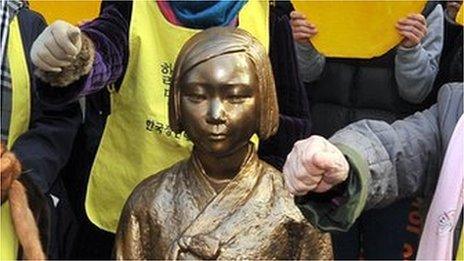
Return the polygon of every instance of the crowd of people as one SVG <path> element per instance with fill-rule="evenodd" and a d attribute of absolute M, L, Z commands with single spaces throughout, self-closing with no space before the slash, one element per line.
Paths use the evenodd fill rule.
<path fill-rule="evenodd" d="M 47 26 L 40 14 L 29 9 L 26 0 L 2 0 L 1 13 L 1 187 L 1 257 L 8 259 L 111 259 L 116 231 L 123 206 L 135 186 L 149 176 L 165 169 L 188 156 L 192 148 L 191 138 L 175 130 L 168 119 L 168 105 L 177 55 L 186 41 L 202 30 L 213 27 L 238 27 L 250 33 L 266 48 L 271 62 L 279 113 L 279 125 L 273 136 L 259 141 L 258 156 L 283 173 L 287 189 L 295 196 L 295 202 L 307 220 L 316 228 L 331 235 L 335 259 L 403 259 L 403 249 L 409 239 L 406 230 L 409 212 L 414 197 L 422 197 L 422 212 L 425 223 L 421 237 L 412 239 L 418 247 L 417 259 L 451 259 L 457 257 L 461 232 L 464 169 L 462 164 L 464 124 L 462 117 L 463 105 L 463 26 L 455 22 L 462 1 L 427 1 L 422 12 L 408 15 L 394 25 L 402 41 L 385 54 L 369 59 L 324 57 L 310 41 L 319 33 L 318 26 L 286 1 L 103 1 L 99 17 L 77 26 L 61 20 Z"/>

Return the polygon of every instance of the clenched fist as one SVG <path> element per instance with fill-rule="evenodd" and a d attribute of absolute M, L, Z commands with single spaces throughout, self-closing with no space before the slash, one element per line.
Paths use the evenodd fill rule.
<path fill-rule="evenodd" d="M 293 194 L 298 196 L 306 194 L 311 191 L 322 193 L 329 190 L 336 185 L 346 180 L 348 176 L 349 164 L 340 150 L 323 137 L 314 135 L 307 139 L 296 142 L 292 150 L 288 156 L 283 169 L 283 173 L 288 190 Z"/>
<path fill-rule="evenodd" d="M 47 72 L 61 72 L 63 67 L 70 66 L 80 51 L 82 46 L 82 36 L 79 28 L 63 21 L 58 20 L 47 27 L 39 36 L 33 44 L 31 51 L 31 61 L 41 70 Z"/>
<path fill-rule="evenodd" d="M 21 166 L 19 161 L 14 154 L 6 150 L 5 146 L 1 143 L 0 151 L 1 155 L 0 160 L 0 165 L 1 187 L 1 200 L 2 204 L 8 197 L 8 194 L 12 184 L 19 176 L 21 172 Z"/>

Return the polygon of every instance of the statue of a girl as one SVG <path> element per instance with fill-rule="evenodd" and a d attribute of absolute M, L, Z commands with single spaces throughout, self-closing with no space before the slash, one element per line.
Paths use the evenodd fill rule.
<path fill-rule="evenodd" d="M 278 124 L 278 110 L 273 78 L 269 60 L 262 45 L 247 32 L 234 28 L 211 28 L 196 35 L 185 44 L 177 58 L 169 100 L 169 119 L 171 128 L 177 133 L 185 131 L 194 144 L 191 157 L 147 179 L 137 186 L 126 203 L 119 222 L 115 250 L 117 259 L 332 259 L 332 250 L 329 236 L 318 231 L 307 222 L 294 203 L 293 198 L 285 188 L 281 173 L 258 158 L 254 146 L 249 140 L 256 132 L 261 139 L 266 139 L 276 131 Z"/>

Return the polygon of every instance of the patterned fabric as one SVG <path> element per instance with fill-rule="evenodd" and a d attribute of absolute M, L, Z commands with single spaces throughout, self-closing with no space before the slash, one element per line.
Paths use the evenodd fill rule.
<path fill-rule="evenodd" d="M 0 98 L 1 112 L 1 141 L 6 144 L 8 136 L 9 126 L 11 115 L 12 89 L 10 72 L 7 54 L 7 45 L 6 45 L 8 38 L 9 25 L 12 20 L 19 11 L 19 10 L 23 5 L 22 1 L 6 0 L 1 0 L 1 12 L 0 10 L 1 23 L 0 27 L 1 33 L 1 52 L 0 56 L 1 66 L 1 72 L 0 76 L 1 86 L 1 94 Z"/>
<path fill-rule="evenodd" d="M 455 229 L 463 207 L 464 195 L 463 197 L 464 164 L 462 160 L 464 155 L 463 149 L 464 143 L 464 116 L 461 116 L 454 130 L 447 149 L 431 205 L 428 212 L 417 255 L 417 260 L 421 260 L 425 259 L 432 260 L 451 260 L 453 257 L 453 244 Z"/>
<path fill-rule="evenodd" d="M 1 141 L 6 144 L 8 138 L 10 118 L 11 118 L 12 96 L 11 81 L 10 72 L 7 60 L 6 58 L 1 67 L 1 95 L 0 99 L 1 107 Z"/>
<path fill-rule="evenodd" d="M 3 62 L 3 56 L 5 52 L 5 49 L 8 29 L 9 23 L 9 17 L 8 6 L 6 0 L 1 0 L 0 19 L 0 27 L 1 45 L 0 62 L 4 63 Z"/>

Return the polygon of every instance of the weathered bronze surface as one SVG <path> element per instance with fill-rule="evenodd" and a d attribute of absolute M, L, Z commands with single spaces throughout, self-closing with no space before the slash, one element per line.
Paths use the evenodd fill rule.
<path fill-rule="evenodd" d="M 185 131 L 195 144 L 191 157 L 147 179 L 137 186 L 124 207 L 116 236 L 115 254 L 117 259 L 332 259 L 332 250 L 329 236 L 318 231 L 309 224 L 295 205 L 292 197 L 285 188 L 281 173 L 268 164 L 259 160 L 253 146 L 248 140 L 256 132 L 263 140 L 274 133 L 278 124 L 278 114 L 275 90 L 270 63 L 262 46 L 253 37 L 243 30 L 232 28 L 212 28 L 197 34 L 185 44 L 177 59 L 170 94 L 170 124 L 175 132 Z"/>

